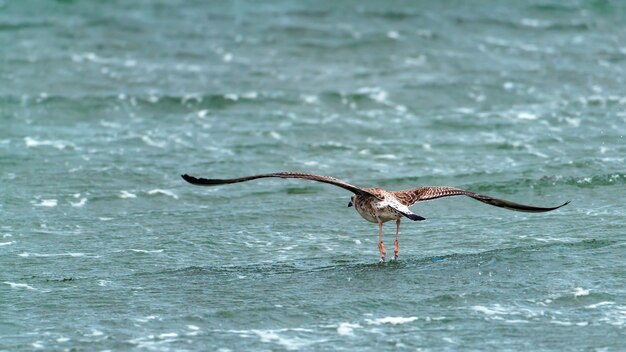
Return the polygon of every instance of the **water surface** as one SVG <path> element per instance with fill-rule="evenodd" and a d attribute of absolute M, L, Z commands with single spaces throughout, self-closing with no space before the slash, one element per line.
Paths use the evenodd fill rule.
<path fill-rule="evenodd" d="M 54 350 L 346 350 L 621 350 L 626 344 L 625 234 L 626 76 L 626 8 L 619 2 L 600 1 L 436 2 L 270 2 L 138 1 L 134 2 L 0 1 L 0 308 L 0 351 Z M 403 189 L 424 185 L 449 185 L 540 206 L 553 206 L 571 199 L 571 205 L 543 215 L 511 212 L 463 198 L 447 198 L 413 207 L 427 222 L 402 222 L 400 261 L 378 264 L 377 228 L 346 206 L 351 195 L 340 188 L 306 181 L 269 179 L 215 188 L 192 187 L 178 176 L 182 173 L 208 177 L 228 177 L 293 169 L 334 176 L 360 186 Z M 384 227 L 387 248 L 393 245 L 394 224 Z"/>

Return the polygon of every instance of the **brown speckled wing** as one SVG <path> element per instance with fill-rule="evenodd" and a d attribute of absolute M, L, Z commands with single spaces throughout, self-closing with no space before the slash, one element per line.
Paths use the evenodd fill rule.
<path fill-rule="evenodd" d="M 333 177 L 297 172 L 278 172 L 276 173 L 261 174 L 237 178 L 225 179 L 214 179 L 198 178 L 185 174 L 180 176 L 188 182 L 195 185 L 210 186 L 243 182 L 261 178 L 268 178 L 272 177 L 281 178 L 289 178 L 304 179 L 331 184 L 348 190 L 356 194 L 374 197 L 380 199 L 379 196 L 368 191 L 350 184 L 342 180 Z"/>
<path fill-rule="evenodd" d="M 401 191 L 393 192 L 397 199 L 406 206 L 411 206 L 417 202 L 435 199 L 444 197 L 464 195 L 472 198 L 487 204 L 512 210 L 528 212 L 544 212 L 557 209 L 569 203 L 569 201 L 561 205 L 554 207 L 539 207 L 521 204 L 509 201 L 475 193 L 452 187 L 419 187 L 414 189 Z"/>

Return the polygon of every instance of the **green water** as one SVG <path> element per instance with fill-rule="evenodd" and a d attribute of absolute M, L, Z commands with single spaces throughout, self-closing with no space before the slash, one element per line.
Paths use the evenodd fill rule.
<path fill-rule="evenodd" d="M 626 203 L 626 79 L 626 5 L 618 1 L 535 1 L 252 2 L 158 1 L 0 1 L 0 351 L 118 351 L 377 350 L 546 350 L 617 351 L 626 349 Z M 359 186 L 401 189 L 427 185 L 448 185 L 539 206 L 569 205 L 552 213 L 534 214 L 511 212 L 458 196 L 416 205 L 411 209 L 428 220 L 402 223 L 400 261 L 378 264 L 377 228 L 347 206 L 351 194 L 337 187 L 301 180 L 266 179 L 214 188 L 193 187 L 179 178 L 182 173 L 206 177 L 233 177 L 288 169 L 335 176 Z M 383 234 L 388 250 L 393 247 L 394 223 L 386 223 Z"/>

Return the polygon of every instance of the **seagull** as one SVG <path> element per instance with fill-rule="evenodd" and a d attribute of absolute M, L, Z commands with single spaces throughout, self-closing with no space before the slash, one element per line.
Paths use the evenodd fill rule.
<path fill-rule="evenodd" d="M 534 213 L 552 211 L 567 205 L 569 201 L 555 207 L 539 207 L 521 204 L 476 193 L 453 187 L 441 186 L 418 187 L 411 189 L 396 191 L 388 191 L 381 188 L 361 188 L 334 177 L 298 172 L 277 172 L 227 179 L 216 179 L 198 178 L 185 174 L 181 175 L 184 180 L 194 185 L 205 186 L 213 186 L 243 182 L 263 178 L 289 178 L 310 180 L 334 185 L 354 193 L 347 207 L 354 207 L 361 216 L 367 221 L 378 224 L 379 230 L 379 238 L 378 247 L 380 254 L 380 261 L 384 263 L 386 256 L 386 251 L 382 238 L 382 231 L 383 223 L 393 220 L 396 222 L 396 229 L 394 245 L 394 261 L 399 258 L 399 245 L 398 238 L 401 219 L 405 217 L 413 221 L 422 221 L 426 219 L 414 213 L 408 208 L 416 203 L 451 196 L 466 196 L 487 204 L 511 210 Z"/>

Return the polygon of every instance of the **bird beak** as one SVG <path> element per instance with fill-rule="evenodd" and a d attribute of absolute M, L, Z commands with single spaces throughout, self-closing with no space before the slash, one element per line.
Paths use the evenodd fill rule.
<path fill-rule="evenodd" d="M 348 207 L 352 207 L 353 205 L 352 201 L 350 201 L 348 205 Z"/>

